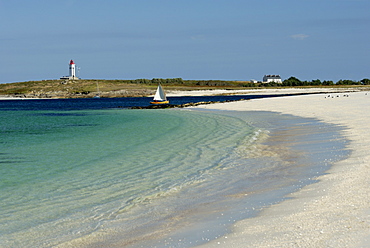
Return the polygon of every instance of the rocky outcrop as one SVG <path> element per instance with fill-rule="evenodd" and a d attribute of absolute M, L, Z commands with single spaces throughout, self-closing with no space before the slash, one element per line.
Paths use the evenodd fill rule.
<path fill-rule="evenodd" d="M 239 101 L 243 101 L 247 99 L 238 99 L 240 100 L 235 100 L 217 101 L 208 101 L 206 102 L 204 101 L 192 103 L 187 103 L 178 105 L 170 104 L 156 105 L 152 105 L 144 107 L 138 107 L 140 106 L 134 107 L 129 108 L 131 109 L 160 109 L 175 108 L 179 108 L 190 107 L 194 106 L 211 104 L 218 103 L 232 102 Z"/>

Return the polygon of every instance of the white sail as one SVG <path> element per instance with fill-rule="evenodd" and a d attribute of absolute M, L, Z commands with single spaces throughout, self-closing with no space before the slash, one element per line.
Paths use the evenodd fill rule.
<path fill-rule="evenodd" d="M 156 101 L 166 101 L 166 99 L 167 101 L 166 96 L 164 92 L 163 89 L 160 84 L 159 84 L 153 100 Z"/>

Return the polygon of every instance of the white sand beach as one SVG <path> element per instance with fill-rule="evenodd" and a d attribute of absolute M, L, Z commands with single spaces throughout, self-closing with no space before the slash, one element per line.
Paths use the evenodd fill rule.
<path fill-rule="evenodd" d="M 328 123 L 342 125 L 348 128 L 343 132 L 345 136 L 349 141 L 349 147 L 352 151 L 350 157 L 333 165 L 326 175 L 318 177 L 319 182 L 307 186 L 296 192 L 289 195 L 290 199 L 264 209 L 257 217 L 236 222 L 231 233 L 199 247 L 353 247 L 370 247 L 370 125 L 370 93 L 362 92 L 350 93 L 348 97 L 344 97 L 342 93 L 331 94 L 331 98 L 326 94 L 321 94 L 260 99 L 245 101 L 198 106 L 200 108 L 244 111 L 271 111 L 305 117 L 313 117 Z"/>
<path fill-rule="evenodd" d="M 11 100 L 20 99 L 18 98 L 17 98 L 5 95 L 0 95 L 0 100 Z"/>
<path fill-rule="evenodd" d="M 218 89 L 220 90 L 201 90 L 179 91 L 167 91 L 166 94 L 168 97 L 175 96 L 207 96 L 216 95 L 229 94 L 248 95 L 246 94 L 255 95 L 269 95 L 284 94 L 317 93 L 327 93 L 350 92 L 359 91 L 359 88 L 285 88 L 281 89 L 275 88 L 263 88 L 259 89 L 234 90 Z"/>
<path fill-rule="evenodd" d="M 29 100 L 46 99 L 48 98 L 31 98 L 17 97 L 6 95 L 0 95 L 0 100 Z"/>

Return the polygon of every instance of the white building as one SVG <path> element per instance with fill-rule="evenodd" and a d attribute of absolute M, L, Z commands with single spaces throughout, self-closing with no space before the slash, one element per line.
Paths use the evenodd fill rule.
<path fill-rule="evenodd" d="M 73 60 L 70 60 L 69 67 L 69 76 L 64 76 L 59 79 L 65 79 L 74 80 L 79 79 L 76 75 L 76 68 L 75 64 Z"/>
<path fill-rule="evenodd" d="M 282 83 L 282 81 L 280 75 L 265 75 L 263 78 L 263 82 L 266 83 L 274 82 L 278 83 Z"/>

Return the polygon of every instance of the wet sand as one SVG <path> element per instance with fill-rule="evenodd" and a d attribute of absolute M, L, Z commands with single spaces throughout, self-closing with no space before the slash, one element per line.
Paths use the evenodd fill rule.
<path fill-rule="evenodd" d="M 319 182 L 306 186 L 297 192 L 288 195 L 289 200 L 283 202 L 264 209 L 257 217 L 243 220 L 236 223 L 231 233 L 199 247 L 369 247 L 370 241 L 370 203 L 369 199 L 370 191 L 370 125 L 370 94 L 364 92 L 348 93 L 322 94 L 261 99 L 237 102 L 199 106 L 199 108 L 244 111 L 270 111 L 298 116 L 316 118 L 325 122 L 347 127 L 343 133 L 350 142 L 348 147 L 352 153 L 348 158 L 334 164 L 327 174 L 318 177 Z"/>

